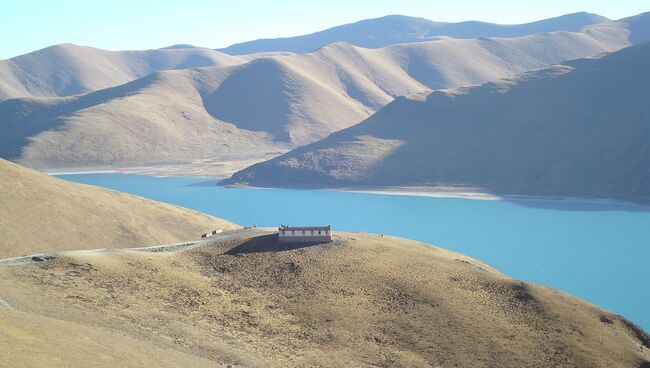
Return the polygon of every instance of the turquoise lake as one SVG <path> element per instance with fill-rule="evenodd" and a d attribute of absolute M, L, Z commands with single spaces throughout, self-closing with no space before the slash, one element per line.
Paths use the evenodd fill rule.
<path fill-rule="evenodd" d="M 190 208 L 244 225 L 275 226 L 280 224 L 303 225 L 332 225 L 335 231 L 360 231 L 395 235 L 426 242 L 471 256 L 487 263 L 514 278 L 549 286 L 575 295 L 624 316 L 650 332 L 650 208 L 632 204 L 591 201 L 544 200 L 478 200 L 386 195 L 329 191 L 269 189 L 229 189 L 216 186 L 216 180 L 181 177 L 161 177 L 127 174 L 71 174 L 57 176 L 70 181 L 96 185 Z"/>

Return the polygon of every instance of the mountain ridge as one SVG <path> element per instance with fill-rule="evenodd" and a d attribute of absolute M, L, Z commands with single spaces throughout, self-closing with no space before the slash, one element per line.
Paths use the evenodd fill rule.
<path fill-rule="evenodd" d="M 136 50 L 112 51 L 66 43 L 51 46 L 5 60 L 0 60 L 0 101 L 18 97 L 64 97 L 119 85 L 161 70 L 180 69 L 209 66 L 220 66 L 235 65 L 269 53 L 284 52 L 288 50 L 252 50 L 245 54 L 229 55 L 220 51 L 186 44 L 178 44 L 151 50 Z M 452 32 L 460 32 L 471 25 L 483 27 L 498 26 L 506 32 L 518 27 L 528 26 L 530 30 L 509 37 L 548 31 L 575 30 L 581 26 L 608 21 L 604 17 L 582 12 L 514 26 L 510 25 L 493 25 L 482 22 L 471 22 L 449 23 L 434 22 L 421 18 L 392 15 L 353 23 L 361 24 L 376 22 L 383 19 L 395 19 L 400 23 L 407 23 L 406 28 L 420 29 L 424 23 L 433 28 L 451 24 L 456 30 Z M 372 46 L 348 40 L 344 34 L 354 32 L 348 29 L 338 36 L 302 51 L 313 51 L 328 44 L 347 40 L 350 44 L 367 47 Z M 387 46 L 391 44 L 430 40 L 430 37 L 420 39 L 405 38 L 378 46 Z M 377 39 L 383 30 L 379 29 L 369 29 L 365 37 Z M 477 37 L 498 36 L 493 32 L 481 31 L 473 35 Z M 535 24 L 545 24 L 551 26 L 539 28 Z"/>
<path fill-rule="evenodd" d="M 599 15 L 585 12 L 578 12 L 532 22 L 514 25 L 505 25 L 476 21 L 468 21 L 452 23 L 432 21 L 424 18 L 401 15 L 389 15 L 377 18 L 363 20 L 334 27 L 306 35 L 269 39 L 261 39 L 239 43 L 217 50 L 233 55 L 247 54 L 266 51 L 288 51 L 301 53 L 313 51 L 328 44 L 344 41 L 353 45 L 368 48 L 379 48 L 394 44 L 426 41 L 438 37 L 467 38 L 492 37 L 515 37 L 529 35 L 535 33 L 561 31 L 573 31 L 585 26 L 605 22 L 610 20 Z"/>
<path fill-rule="evenodd" d="M 0 155 L 31 167 L 50 169 L 114 165 L 118 166 L 185 163 L 209 160 L 213 162 L 242 155 L 251 160 L 263 160 L 298 146 L 310 143 L 364 120 L 396 97 L 439 89 L 471 85 L 506 77 L 566 60 L 617 50 L 630 44 L 630 37 L 644 41 L 649 16 L 645 15 L 622 22 L 611 22 L 589 27 L 579 32 L 544 33 L 515 38 L 453 39 L 394 45 L 379 49 L 367 49 L 339 42 L 305 54 L 259 54 L 251 60 L 227 66 L 161 71 L 121 86 L 64 98 L 25 98 L 0 102 Z"/>
<path fill-rule="evenodd" d="M 649 96 L 642 86 L 650 81 L 650 74 L 642 68 L 650 59 L 650 42 L 628 48 L 597 58 L 581 59 L 478 86 L 438 91 L 399 98 L 365 121 L 310 145 L 301 147 L 275 159 L 252 166 L 237 173 L 223 184 L 245 183 L 262 186 L 315 186 L 319 187 L 362 186 L 455 186 L 481 188 L 487 193 L 591 197 L 648 201 L 650 197 L 647 187 L 650 168 L 645 166 L 643 156 L 650 148 L 642 138 L 648 136 Z"/>
<path fill-rule="evenodd" d="M 204 48 L 173 48 L 146 50 L 111 51 L 72 44 L 59 44 L 5 60 L 0 60 L 0 101 L 20 97 L 65 97 L 120 85 L 148 75 L 154 72 L 170 69 L 184 69 L 205 66 L 225 66 L 238 64 L 247 60 L 221 53 L 217 51 Z"/>

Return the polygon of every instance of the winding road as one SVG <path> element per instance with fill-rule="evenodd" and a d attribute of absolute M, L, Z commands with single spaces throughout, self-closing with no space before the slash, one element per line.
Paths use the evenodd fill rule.
<path fill-rule="evenodd" d="M 12 266 L 30 264 L 45 262 L 52 259 L 56 259 L 60 255 L 65 255 L 79 253 L 97 252 L 98 253 L 119 250 L 131 252 L 171 252 L 203 246 L 209 246 L 221 241 L 233 239 L 248 238 L 255 236 L 269 235 L 277 231 L 275 228 L 244 228 L 235 230 L 221 232 L 200 240 L 180 243 L 133 248 L 104 248 L 85 250 L 64 251 L 50 254 L 36 254 L 10 258 L 0 259 L 0 266 Z M 0 298 L 0 308 L 4 305 L 10 306 Z"/>
<path fill-rule="evenodd" d="M 222 241 L 234 239 L 249 238 L 259 236 L 272 234 L 278 230 L 272 228 L 245 228 L 229 231 L 221 232 L 201 240 L 172 244 L 133 248 L 104 248 L 85 250 L 65 251 L 48 254 L 36 254 L 10 258 L 0 259 L 0 267 L 5 266 L 14 266 L 32 264 L 44 262 L 55 259 L 59 256 L 78 253 L 99 253 L 115 251 L 140 252 L 173 252 L 181 250 L 204 246 L 210 246 Z M 12 309 L 14 308 L 0 297 L 0 309 Z"/>

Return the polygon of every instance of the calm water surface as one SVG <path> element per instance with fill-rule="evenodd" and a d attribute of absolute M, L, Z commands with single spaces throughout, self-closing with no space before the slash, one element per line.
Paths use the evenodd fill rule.
<path fill-rule="evenodd" d="M 244 225 L 275 226 L 281 223 L 295 225 L 332 224 L 335 230 L 383 233 L 419 240 L 475 257 L 515 278 L 550 286 L 573 294 L 629 318 L 650 332 L 650 207 L 619 203 L 534 200 L 504 200 L 494 201 L 383 195 L 326 191 L 271 189 L 229 189 L 217 187 L 214 180 L 180 177 L 160 177 L 126 174 L 73 174 L 58 176 L 71 181 L 96 185 L 190 208 Z"/>

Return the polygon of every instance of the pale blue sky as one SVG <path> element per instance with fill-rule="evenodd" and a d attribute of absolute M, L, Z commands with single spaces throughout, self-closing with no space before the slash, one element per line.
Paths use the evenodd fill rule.
<path fill-rule="evenodd" d="M 521 23 L 579 11 L 588 11 L 615 19 L 650 11 L 650 2 L 646 0 L 545 0 L 541 1 L 503 0 L 335 0 L 319 1 L 297 0 L 258 1 L 246 0 L 190 0 L 180 1 L 158 0 L 119 0 L 105 1 L 71 0 L 0 0 L 0 60 L 59 43 L 72 43 L 114 50 L 157 48 L 182 43 L 213 48 L 225 47 L 233 43 L 259 38 L 289 36 L 308 33 L 344 23 L 391 14 L 418 16 L 439 21 L 479 20 L 500 23 Z"/>

